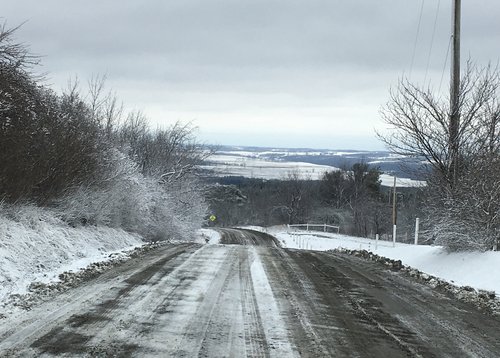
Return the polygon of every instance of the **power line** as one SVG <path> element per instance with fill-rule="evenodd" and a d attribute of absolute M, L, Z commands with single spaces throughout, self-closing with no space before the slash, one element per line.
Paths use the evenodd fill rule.
<path fill-rule="evenodd" d="M 441 92 L 442 84 L 443 81 L 446 68 L 449 54 L 450 50 L 451 44 L 453 37 L 451 34 L 450 36 L 447 51 L 443 68 L 440 82 L 439 87 L 438 93 L 440 93 Z"/>
<path fill-rule="evenodd" d="M 414 62 L 418 40 L 419 35 L 420 31 L 421 23 L 423 12 L 425 0 L 422 0 L 421 5 L 420 13 L 419 18 L 417 29 L 416 37 L 415 38 L 413 52 L 412 57 L 409 74 L 409 78 L 411 78 Z"/>
<path fill-rule="evenodd" d="M 430 48 L 429 49 L 427 61 L 426 70 L 424 78 L 424 87 L 427 79 L 430 63 L 430 60 L 432 52 L 435 35 L 437 24 L 438 17 L 440 8 L 440 4 L 441 0 L 438 0 L 434 22 L 432 35 L 431 40 Z"/>

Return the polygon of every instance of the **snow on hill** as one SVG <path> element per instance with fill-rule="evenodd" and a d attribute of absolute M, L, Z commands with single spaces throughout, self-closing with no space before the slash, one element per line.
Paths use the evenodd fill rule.
<path fill-rule="evenodd" d="M 253 156 L 214 154 L 208 160 L 208 164 L 201 166 L 202 169 L 209 170 L 219 176 L 240 176 L 252 178 L 267 179 L 286 179 L 288 175 L 295 173 L 299 174 L 301 178 L 309 178 L 317 181 L 326 171 L 339 170 L 334 167 L 301 162 L 296 162 L 274 161 L 262 159 Z"/>
<path fill-rule="evenodd" d="M 407 178 L 401 178 L 397 177 L 396 180 L 396 187 L 418 187 L 425 186 L 427 182 L 423 181 L 415 180 Z M 387 174 L 383 174 L 380 176 L 381 184 L 382 186 L 386 186 L 391 187 L 394 185 L 394 176 Z"/>
<path fill-rule="evenodd" d="M 25 293 L 29 284 L 35 281 L 47 283 L 56 280 L 59 274 L 65 271 L 74 271 L 85 267 L 91 263 L 105 260 L 110 254 L 137 247 L 145 244 L 138 235 L 134 235 L 121 230 L 102 227 L 85 227 L 73 228 L 41 209 L 33 207 L 22 208 L 15 218 L 10 218 L 0 214 L 0 302 L 4 301 L 8 295 L 18 293 Z"/>
<path fill-rule="evenodd" d="M 305 160 L 321 156 L 345 157 L 350 160 L 361 161 L 364 155 L 369 152 L 310 151 L 292 150 L 288 151 L 280 150 L 238 150 L 234 150 L 219 151 L 208 158 L 205 164 L 200 167 L 216 176 L 239 176 L 251 178 L 266 179 L 285 179 L 292 173 L 297 174 L 304 179 L 318 180 L 322 178 L 323 174 L 328 171 L 340 170 L 339 168 L 331 165 L 318 164 L 297 160 L 301 158 Z M 425 185 L 424 181 L 415 180 L 407 178 L 398 178 L 396 185 L 399 187 L 413 187 Z M 387 157 L 380 157 L 381 153 L 371 155 L 379 159 L 376 163 L 394 163 L 396 158 L 386 153 Z M 383 186 L 392 186 L 394 176 L 389 174 L 381 174 L 381 181 Z"/>

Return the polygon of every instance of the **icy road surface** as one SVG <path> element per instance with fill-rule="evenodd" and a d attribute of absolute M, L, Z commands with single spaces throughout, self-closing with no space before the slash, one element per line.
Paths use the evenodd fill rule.
<path fill-rule="evenodd" d="M 27 357 L 42 356 L 93 357 L 316 357 L 500 357 L 500 319 L 485 315 L 466 304 L 459 302 L 370 262 L 337 254 L 282 249 L 277 240 L 265 234 L 246 230 L 224 229 L 221 233 L 221 245 L 182 244 L 162 247 L 145 257 L 133 259 L 78 287 L 60 295 L 53 301 L 0 320 L 0 357 Z"/>

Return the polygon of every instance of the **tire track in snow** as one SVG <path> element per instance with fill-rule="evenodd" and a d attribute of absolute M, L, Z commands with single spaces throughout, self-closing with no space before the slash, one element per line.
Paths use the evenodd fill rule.
<path fill-rule="evenodd" d="M 179 357 L 208 356 L 206 355 L 218 356 L 214 354 L 219 350 L 233 352 L 243 349 L 242 339 L 236 335 L 241 332 L 242 318 L 239 314 L 238 301 L 235 296 L 240 291 L 239 283 L 234 274 L 238 268 L 238 262 L 237 247 L 225 247 L 221 246 L 218 248 L 226 253 L 225 260 L 211 280 L 209 287 L 203 292 L 198 305 L 192 312 L 185 328 L 181 331 L 182 335 L 177 345 L 172 351 Z M 213 345 L 211 341 L 215 341 Z"/>
<path fill-rule="evenodd" d="M 255 303 L 258 308 L 260 321 L 266 338 L 266 346 L 269 347 L 270 356 L 279 357 L 294 357 L 298 356 L 298 351 L 290 342 L 290 329 L 287 327 L 283 318 L 287 314 L 278 308 L 278 305 L 269 282 L 268 275 L 264 268 L 260 255 L 260 249 L 254 246 L 250 252 L 253 259 L 250 265 L 250 269 L 252 284 L 252 291 L 255 298 Z"/>
<path fill-rule="evenodd" d="M 64 293 L 53 305 L 50 301 L 29 312 L 17 322 L 17 330 L 3 330 L 7 327 L 0 327 L 0 351 L 8 355 L 11 347 L 24 347 L 27 356 L 35 356 L 34 348 L 27 347 L 30 341 L 37 341 L 40 346 L 44 345 L 44 340 L 49 344 L 58 345 L 65 340 L 59 341 L 55 336 L 60 335 L 66 336 L 69 341 L 73 342 L 72 346 L 85 344 L 90 338 L 87 334 L 77 334 L 72 338 L 62 329 L 72 323 L 63 323 L 71 316 L 90 310 L 94 307 L 96 299 L 102 301 L 104 297 L 111 297 L 115 294 L 109 292 L 110 289 L 115 290 L 119 287 L 123 288 L 129 286 L 124 282 L 131 277 L 151 267 L 157 266 L 159 261 L 164 262 L 166 257 L 172 259 L 188 250 L 194 250 L 198 247 L 191 244 L 175 245 L 160 250 L 143 259 L 148 265 L 137 267 L 137 260 L 133 259 L 94 279 L 71 291 Z M 19 348 L 12 348 L 13 355 L 21 354 Z M 89 318 L 89 323 L 93 320 Z M 49 351 L 51 347 L 46 347 Z"/>
<path fill-rule="evenodd" d="M 199 296 L 207 289 L 216 273 L 227 259 L 227 253 L 214 246 L 205 246 L 187 258 L 171 272 L 161 277 L 161 280 L 153 285 L 148 285 L 144 287 L 146 295 L 139 297 L 131 297 L 130 302 L 126 302 L 122 311 L 119 315 L 122 333 L 113 332 L 113 326 L 109 325 L 108 334 L 104 334 L 104 338 L 109 337 L 120 337 L 122 342 L 133 342 L 136 354 L 142 356 L 172 356 L 179 348 L 176 344 L 180 332 L 184 332 L 188 321 L 199 304 Z M 103 337 L 96 336 L 92 341 L 105 350 L 107 346 L 102 344 Z"/>
<path fill-rule="evenodd" d="M 252 357 L 269 357 L 269 351 L 268 346 L 264 332 L 262 321 L 257 302 L 250 268 L 249 255 L 249 249 L 240 252 L 239 269 L 239 275 L 242 287 L 240 291 L 241 295 L 242 309 L 244 320 L 244 331 L 247 356 Z"/>
<path fill-rule="evenodd" d="M 178 356 L 186 357 L 199 356 L 232 356 L 269 357 L 269 352 L 258 309 L 251 279 L 250 266 L 247 247 L 231 246 L 224 249 L 229 250 L 228 259 L 222 266 L 221 270 L 204 296 L 203 300 L 186 329 L 183 339 L 177 352 Z"/>
<path fill-rule="evenodd" d="M 137 348 L 138 344 L 130 344 L 129 340 L 120 332 L 129 331 L 132 324 L 129 318 L 123 311 L 137 312 L 139 310 L 133 308 L 134 304 L 144 305 L 148 298 L 149 291 L 148 287 L 158 284 L 161 278 L 169 274 L 195 251 L 196 247 L 186 248 L 180 247 L 172 253 L 167 255 L 127 277 L 124 281 L 110 289 L 107 294 L 97 301 L 98 303 L 89 309 L 72 314 L 68 319 L 52 328 L 49 332 L 40 337 L 31 344 L 31 348 L 37 348 L 40 352 L 55 354 L 61 354 L 65 353 L 76 354 L 88 351 L 92 341 L 105 341 L 109 336 L 108 331 L 115 333 L 113 340 L 119 346 L 120 336 L 125 337 L 123 346 L 127 351 Z M 117 323 L 112 317 L 122 315 L 122 319 Z"/>

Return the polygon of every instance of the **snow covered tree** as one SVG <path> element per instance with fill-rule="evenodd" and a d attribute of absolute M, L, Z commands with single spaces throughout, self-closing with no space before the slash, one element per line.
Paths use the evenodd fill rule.
<path fill-rule="evenodd" d="M 125 121 L 118 131 L 118 139 L 123 151 L 127 152 L 132 159 L 138 164 L 141 172 L 145 175 L 153 176 L 164 182 L 173 181 L 194 173 L 197 167 L 210 153 L 202 148 L 196 141 L 194 134 L 194 128 L 189 124 L 182 124 L 178 122 L 166 129 L 161 129 L 151 130 L 147 124 L 147 119 L 142 112 L 131 112 Z"/>
<path fill-rule="evenodd" d="M 12 37 L 13 31 L 1 27 L 0 32 L 0 201 L 12 202 L 26 201 L 53 208 L 65 220 L 72 225 L 106 225 L 136 232 L 149 239 L 188 238 L 193 229 L 201 226 L 206 210 L 201 188 L 195 177 L 196 166 L 207 153 L 196 141 L 191 126 L 177 124 L 165 130 L 150 130 L 145 117 L 138 112 L 130 114 L 123 127 L 118 125 L 122 110 L 113 94 L 104 92 L 104 77 L 94 77 L 89 82 L 88 94 L 81 94 L 77 81 L 72 81 L 64 93 L 58 94 L 43 85 L 39 78 L 29 71 L 38 59 L 30 54 L 26 47 L 15 42 Z"/>

